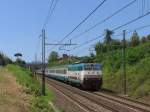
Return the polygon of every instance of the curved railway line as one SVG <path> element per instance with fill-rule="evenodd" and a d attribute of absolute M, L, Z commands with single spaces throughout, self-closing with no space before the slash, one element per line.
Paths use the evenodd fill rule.
<path fill-rule="evenodd" d="M 131 99 L 129 100 L 126 98 L 119 96 L 118 96 L 107 94 L 100 92 L 89 92 L 81 90 L 75 87 L 73 87 L 69 85 L 65 84 L 61 82 L 56 81 L 52 79 L 47 78 L 47 83 L 49 84 L 60 92 L 62 93 L 71 99 L 75 102 L 82 107 L 83 107 L 82 109 L 86 112 L 102 112 L 106 111 L 117 112 L 150 112 L 150 106 L 148 104 L 140 103 L 136 101 L 131 100 Z M 86 100 L 88 101 L 83 101 Z"/>

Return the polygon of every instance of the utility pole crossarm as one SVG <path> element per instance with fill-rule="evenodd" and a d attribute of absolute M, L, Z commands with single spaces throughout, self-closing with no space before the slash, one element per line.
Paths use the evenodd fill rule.
<path fill-rule="evenodd" d="M 62 45 L 67 46 L 76 45 L 78 44 L 69 44 L 71 43 L 67 44 L 57 44 L 45 43 L 46 46 L 53 45 Z"/>
<path fill-rule="evenodd" d="M 45 29 L 42 29 L 42 35 L 39 36 L 42 36 L 42 90 L 41 90 L 43 97 L 45 94 L 45 72 L 46 66 L 45 62 L 46 64 L 45 60 L 45 56 L 46 52 L 45 53 L 46 46 L 54 45 L 58 45 L 67 46 L 78 45 L 76 44 L 72 44 L 70 40 L 70 43 L 60 44 L 46 43 L 45 40 Z M 69 49 L 68 51 L 70 51 Z"/>

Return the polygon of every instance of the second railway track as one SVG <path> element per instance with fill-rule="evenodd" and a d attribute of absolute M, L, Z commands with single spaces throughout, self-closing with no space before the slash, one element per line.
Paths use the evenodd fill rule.
<path fill-rule="evenodd" d="M 142 111 L 145 111 L 149 112 L 150 110 L 150 105 L 142 102 L 137 101 L 132 99 L 117 95 L 112 94 L 105 92 L 95 92 L 93 93 L 99 96 L 104 97 L 108 99 L 112 100 L 116 102 L 119 102 L 125 105 L 128 105 L 130 107 L 137 108 Z"/>
<path fill-rule="evenodd" d="M 150 108 L 145 105 L 140 104 L 135 102 L 131 102 L 131 101 L 126 102 L 120 98 L 121 99 L 117 98 L 114 98 L 113 96 L 106 94 L 108 95 L 106 95 L 99 93 L 93 93 L 85 91 L 79 89 L 63 83 L 61 82 L 60 82 L 47 78 L 47 83 L 48 83 L 56 88 L 60 91 L 67 95 L 67 94 L 78 103 L 84 107 L 90 112 L 100 112 L 105 110 L 102 109 L 106 109 L 105 111 L 108 110 L 106 111 L 121 112 L 150 112 Z M 75 98 L 75 94 L 76 95 L 83 97 L 80 99 L 84 98 L 90 101 L 90 103 L 91 103 L 96 104 L 94 106 L 91 104 L 90 105 L 92 106 L 89 106 L 89 104 L 85 102 L 85 104 L 80 101 L 81 100 L 76 101 L 78 97 Z M 97 109 L 96 110 L 96 106 L 97 108 L 101 107 L 103 108 Z M 73 97 L 74 94 L 74 99 Z"/>

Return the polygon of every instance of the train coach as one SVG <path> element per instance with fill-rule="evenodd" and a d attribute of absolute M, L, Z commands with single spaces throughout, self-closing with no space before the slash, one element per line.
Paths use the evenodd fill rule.
<path fill-rule="evenodd" d="M 81 63 L 77 64 L 73 64 L 65 66 L 56 67 L 48 69 L 46 69 L 46 76 L 49 77 L 65 82 L 69 84 L 72 84 L 80 86 L 85 89 L 89 89 L 98 90 L 101 88 L 102 84 L 102 69 L 101 64 L 95 63 Z"/>

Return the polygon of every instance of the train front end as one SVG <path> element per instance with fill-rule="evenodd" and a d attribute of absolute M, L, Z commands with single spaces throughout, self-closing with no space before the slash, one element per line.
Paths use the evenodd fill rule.
<path fill-rule="evenodd" d="M 101 88 L 102 84 L 102 69 L 100 68 L 102 68 L 100 64 L 94 63 L 87 63 L 89 64 L 84 64 L 84 69 L 82 73 L 82 87 L 86 89 L 95 90 L 99 90 Z"/>

